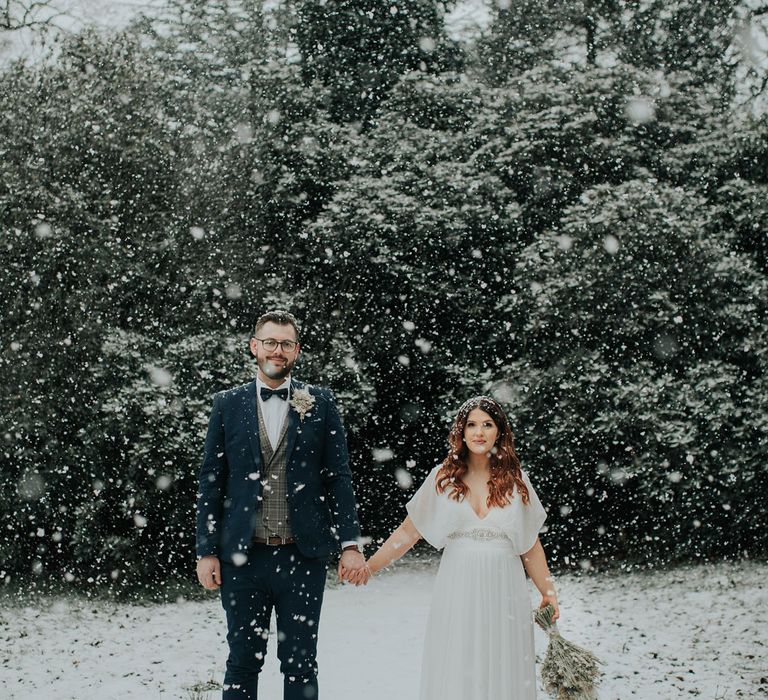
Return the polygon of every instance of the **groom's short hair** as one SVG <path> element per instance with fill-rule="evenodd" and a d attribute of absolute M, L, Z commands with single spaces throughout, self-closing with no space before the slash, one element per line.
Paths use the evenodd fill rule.
<path fill-rule="evenodd" d="M 299 327 L 297 319 L 289 312 L 282 310 L 270 310 L 259 317 L 255 323 L 254 332 L 254 336 L 258 335 L 259 330 L 267 323 L 270 322 L 280 325 L 291 325 L 294 329 L 297 342 L 299 339 Z"/>

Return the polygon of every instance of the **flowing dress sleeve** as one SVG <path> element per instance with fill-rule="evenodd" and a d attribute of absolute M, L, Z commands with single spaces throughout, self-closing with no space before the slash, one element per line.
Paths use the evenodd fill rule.
<path fill-rule="evenodd" d="M 438 549 L 442 549 L 446 545 L 447 536 L 451 530 L 450 513 L 446 501 L 447 497 L 446 493 L 438 494 L 436 490 L 436 476 L 440 466 L 433 469 L 406 505 L 407 512 L 419 533 L 429 544 Z"/>
<path fill-rule="evenodd" d="M 529 498 L 528 504 L 523 504 L 518 492 L 514 493 L 516 501 L 510 511 L 511 518 L 505 529 L 507 534 L 513 542 L 517 554 L 521 555 L 528 551 L 534 546 L 540 530 L 546 520 L 547 514 L 526 472 L 522 470 L 522 476 L 528 490 Z"/>

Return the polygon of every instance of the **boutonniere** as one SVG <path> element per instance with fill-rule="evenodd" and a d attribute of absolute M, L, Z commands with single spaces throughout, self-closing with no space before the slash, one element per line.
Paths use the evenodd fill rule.
<path fill-rule="evenodd" d="M 301 421 L 303 421 L 307 412 L 311 410 L 315 403 L 315 397 L 313 396 L 307 391 L 303 389 L 298 389 L 292 393 L 290 404 L 298 413 Z"/>

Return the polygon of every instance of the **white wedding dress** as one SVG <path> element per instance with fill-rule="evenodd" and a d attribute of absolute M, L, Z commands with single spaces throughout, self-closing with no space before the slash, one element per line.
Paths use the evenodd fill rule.
<path fill-rule="evenodd" d="M 438 549 L 444 549 L 434 586 L 423 651 L 420 700 L 535 700 L 536 692 L 532 607 L 524 570 L 520 556 L 534 545 L 546 515 L 525 471 L 523 475 L 531 501 L 524 506 L 517 492 L 505 508 L 493 507 L 485 518 L 479 518 L 468 501 L 456 502 L 445 493 L 439 494 L 435 490 L 436 466 L 406 506 L 412 521 L 423 538 Z"/>

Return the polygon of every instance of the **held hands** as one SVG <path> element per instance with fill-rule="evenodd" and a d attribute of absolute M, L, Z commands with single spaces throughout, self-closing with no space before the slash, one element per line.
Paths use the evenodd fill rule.
<path fill-rule="evenodd" d="M 367 563 L 366 563 L 364 567 L 355 571 L 348 575 L 347 582 L 354 584 L 357 586 L 362 585 L 366 585 L 372 576 L 373 575 Z"/>
<path fill-rule="evenodd" d="M 200 583 L 206 590 L 217 590 L 221 585 L 221 571 L 219 559 L 215 556 L 203 556 L 197 563 L 197 576 Z"/>
<path fill-rule="evenodd" d="M 372 574 L 362 553 L 355 550 L 347 550 L 342 553 L 338 569 L 339 580 L 355 584 L 357 586 L 367 584 Z M 206 590 L 217 590 L 221 585 L 221 568 L 219 559 L 215 556 L 204 556 L 197 563 L 197 576 L 200 583 Z"/>
<path fill-rule="evenodd" d="M 363 554 L 353 549 L 349 549 L 342 552 L 338 568 L 339 581 L 346 581 L 357 586 L 367 584 L 372 574 L 366 562 Z"/>

